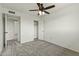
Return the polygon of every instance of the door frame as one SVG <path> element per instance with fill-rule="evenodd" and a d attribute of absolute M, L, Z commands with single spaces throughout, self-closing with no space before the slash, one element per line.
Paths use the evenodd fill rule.
<path fill-rule="evenodd" d="M 2 13 L 3 25 L 3 48 L 7 47 L 7 43 L 6 36 L 6 23 L 8 16 L 8 15 L 14 17 L 18 17 L 19 19 L 19 41 L 20 39 L 19 43 L 21 43 L 21 21 L 20 23 L 21 19 L 20 16 L 10 15 L 11 14 Z"/>

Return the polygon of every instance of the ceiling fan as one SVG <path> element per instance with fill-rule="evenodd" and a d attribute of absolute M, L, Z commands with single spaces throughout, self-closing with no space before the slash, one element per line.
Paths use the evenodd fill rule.
<path fill-rule="evenodd" d="M 46 7 L 43 6 L 43 3 L 37 3 L 37 5 L 39 9 L 29 10 L 30 11 L 38 11 L 38 15 L 41 15 L 45 13 L 47 14 L 51 14 L 47 11 L 46 10 L 56 7 L 54 6 L 56 5 L 53 5 Z"/>

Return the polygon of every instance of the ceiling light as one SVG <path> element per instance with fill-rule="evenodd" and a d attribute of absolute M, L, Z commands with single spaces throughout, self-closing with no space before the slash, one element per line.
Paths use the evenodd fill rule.
<path fill-rule="evenodd" d="M 39 15 L 42 15 L 42 13 L 43 12 L 39 11 Z"/>
<path fill-rule="evenodd" d="M 44 15 L 46 13 L 42 11 L 37 12 L 40 14 L 38 15 Z"/>
<path fill-rule="evenodd" d="M 44 13 L 46 12 L 42 12 L 42 15 L 46 14 Z"/>

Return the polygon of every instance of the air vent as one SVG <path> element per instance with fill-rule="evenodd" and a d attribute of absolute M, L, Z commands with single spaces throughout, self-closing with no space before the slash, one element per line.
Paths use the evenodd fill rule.
<path fill-rule="evenodd" d="M 9 13 L 14 14 L 16 13 L 13 11 L 8 11 Z"/>

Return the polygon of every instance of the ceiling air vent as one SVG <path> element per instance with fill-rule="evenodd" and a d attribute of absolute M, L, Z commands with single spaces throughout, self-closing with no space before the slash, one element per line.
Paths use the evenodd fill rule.
<path fill-rule="evenodd" d="M 8 11 L 9 13 L 14 14 L 16 13 L 13 11 Z"/>

